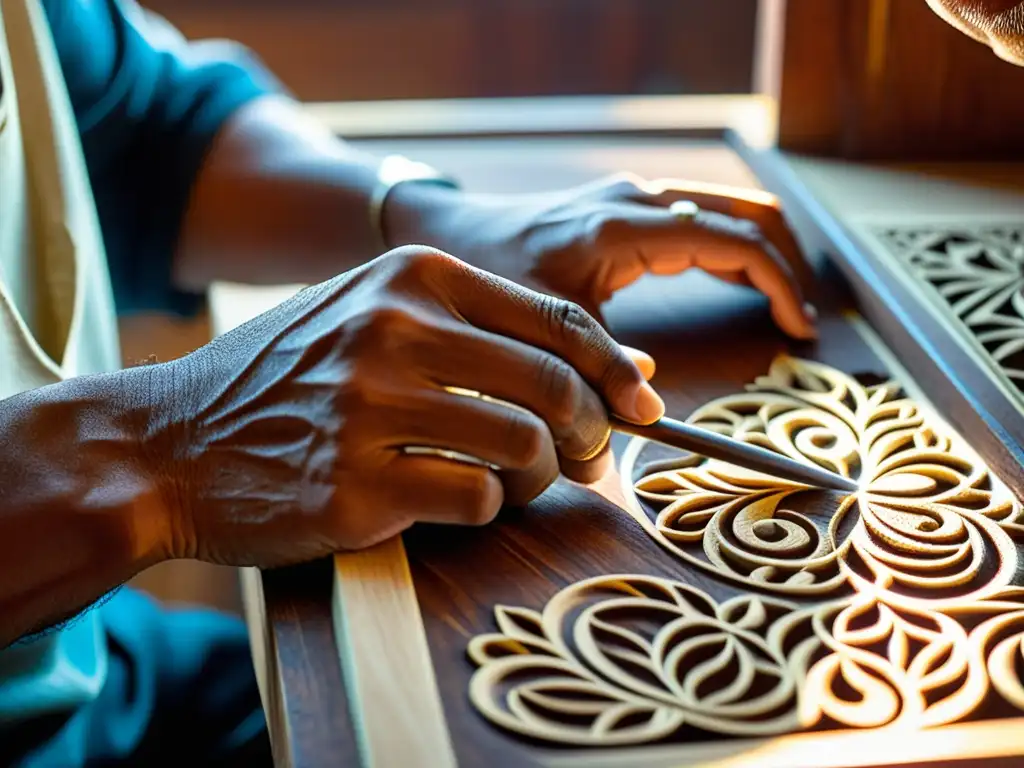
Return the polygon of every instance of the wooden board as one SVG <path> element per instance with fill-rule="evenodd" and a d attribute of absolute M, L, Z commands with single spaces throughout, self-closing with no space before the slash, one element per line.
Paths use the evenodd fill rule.
<path fill-rule="evenodd" d="M 363 714 L 385 706 L 397 689 L 375 690 L 358 681 L 364 664 L 387 667 L 389 657 L 425 659 L 423 641 L 430 663 L 419 668 L 420 682 L 397 690 L 415 694 L 425 733 L 446 732 L 457 765 L 651 765 L 868 766 L 946 763 L 950 765 L 1013 764 L 1009 756 L 1024 756 L 1019 715 L 998 696 L 986 697 L 976 722 L 970 716 L 924 731 L 919 719 L 888 728 L 856 730 L 825 723 L 825 731 L 796 736 L 729 737 L 714 729 L 683 727 L 655 744 L 602 747 L 555 743 L 493 723 L 469 697 L 478 665 L 467 653 L 475 639 L 499 631 L 497 606 L 540 612 L 559 592 L 584 580 L 625 573 L 672 581 L 684 592 L 693 587 L 718 604 L 749 594 L 771 595 L 684 559 L 653 538 L 623 503 L 633 481 L 612 476 L 592 489 L 561 482 L 525 510 L 505 510 L 495 523 L 483 529 L 422 528 L 403 537 L 409 576 L 401 568 L 401 548 L 392 548 L 392 583 L 405 597 L 405 613 L 384 621 L 349 622 L 344 634 L 331 632 L 329 584 L 322 565 L 263 575 L 268 617 L 276 643 L 276 674 L 282 679 L 290 742 L 290 765 L 334 765 L 344 758 L 352 764 L 385 765 L 381 732 L 363 720 Z M 670 415 L 686 417 L 710 401 L 740 393 L 784 353 L 873 381 L 900 378 L 914 398 L 925 402 L 933 388 L 906 371 L 904 350 L 896 354 L 854 314 L 852 298 L 827 260 L 815 259 L 821 282 L 822 336 L 817 344 L 791 344 L 770 323 L 764 301 L 752 293 L 696 276 L 646 282 L 614 301 L 608 316 L 619 340 L 649 350 L 660 363 L 654 384 L 665 397 Z M 358 555 L 341 557 L 340 614 L 373 609 L 373 604 L 354 604 L 365 591 Z M 981 575 L 1017 579 L 1007 535 L 992 534 L 1002 547 L 987 553 Z M 408 765 L 445 764 L 444 739 L 434 739 L 404 754 Z M 826 519 L 835 513 L 834 500 L 809 497 L 798 510 Z M 302 625 L 301 638 L 288 637 L 289 628 Z M 818 598 L 787 596 L 805 606 Z M 418 612 L 424 634 L 405 631 L 416 626 Z M 338 664 L 336 647 L 346 653 L 346 664 Z M 628 443 L 616 440 L 620 458 Z M 964 434 L 971 444 L 981 432 Z M 1008 482 L 1005 464 L 996 471 Z M 421 682 L 433 677 L 434 691 Z M 325 656 L 322 646 L 337 642 Z"/>
<path fill-rule="evenodd" d="M 605 498 L 617 496 L 613 485 L 591 490 L 562 484 L 525 511 L 510 514 L 483 532 L 421 531 L 406 537 L 411 568 L 446 718 L 459 764 L 474 765 L 485 761 L 505 765 L 612 765 L 701 765 L 715 759 L 715 765 L 749 765 L 756 755 L 757 765 L 861 766 L 881 764 L 906 764 L 941 758 L 977 759 L 1024 754 L 1024 738 L 1007 737 L 1024 725 L 1022 718 L 938 729 L 936 741 L 910 717 L 910 725 L 892 726 L 891 732 L 868 730 L 862 738 L 834 729 L 811 736 L 738 739 L 685 729 L 680 746 L 651 748 L 644 745 L 600 754 L 562 743 L 580 738 L 512 717 L 528 736 L 546 732 L 546 744 L 497 726 L 482 717 L 466 694 L 473 684 L 474 665 L 467 662 L 466 650 L 475 637 L 495 632 L 495 607 L 502 605 L 539 612 L 558 592 L 581 581 L 616 574 L 654 577 L 695 588 L 718 603 L 750 593 L 750 585 L 737 586 L 666 554 L 620 506 Z M 901 367 L 856 315 L 833 318 L 825 342 L 813 355 L 840 370 L 887 378 Z M 1016 577 L 1016 546 L 1007 532 L 999 536 L 1005 551 L 988 550 L 986 567 L 1003 564 L 1000 578 L 1010 585 Z M 691 389 L 705 390 L 707 400 L 741 391 L 742 384 L 726 380 L 726 371 L 715 368 L 716 380 L 691 373 Z M 760 362 L 767 371 L 775 350 L 755 339 L 741 355 L 751 368 Z M 980 711 L 1013 717 L 1005 702 L 989 701 Z M 1016 622 L 1012 600 L 1001 609 Z M 946 626 L 945 642 L 957 642 Z M 817 691 L 803 693 L 813 703 Z M 376 639 L 387 648 L 387 634 Z M 973 700 L 962 705 L 973 712 Z M 575 747 L 553 752 L 553 746 Z M 942 752 L 958 744 L 953 753 Z"/>

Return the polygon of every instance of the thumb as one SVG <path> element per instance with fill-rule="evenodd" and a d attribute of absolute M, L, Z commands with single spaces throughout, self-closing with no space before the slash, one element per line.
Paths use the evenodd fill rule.
<path fill-rule="evenodd" d="M 654 359 L 649 355 L 641 350 L 623 345 L 619 345 L 622 349 L 638 368 L 643 376 L 645 380 L 649 381 L 653 376 L 656 369 L 656 365 Z"/>

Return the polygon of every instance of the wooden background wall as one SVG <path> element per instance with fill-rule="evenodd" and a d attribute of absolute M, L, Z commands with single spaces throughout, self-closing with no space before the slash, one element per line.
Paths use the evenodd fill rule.
<path fill-rule="evenodd" d="M 1004 160 L 1024 158 L 1024 70 L 999 59 L 985 46 L 968 38 L 936 16 L 923 0 L 785 0 L 766 0 L 766 4 L 785 11 L 778 142 L 786 150 L 864 160 Z"/>
<path fill-rule="evenodd" d="M 299 98 L 312 101 L 409 98 L 498 97 L 578 94 L 741 93 L 750 91 L 757 0 L 142 0 L 143 5 L 165 16 L 189 37 L 226 37 L 240 41 L 255 51 Z"/>

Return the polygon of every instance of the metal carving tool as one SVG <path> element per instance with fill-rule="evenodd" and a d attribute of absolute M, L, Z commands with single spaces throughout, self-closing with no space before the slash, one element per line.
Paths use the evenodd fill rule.
<path fill-rule="evenodd" d="M 814 487 L 850 492 L 856 492 L 859 486 L 854 480 L 814 465 L 805 464 L 765 448 L 736 440 L 718 433 L 666 417 L 648 425 L 634 424 L 613 416 L 610 420 L 611 428 L 615 431 L 640 437 L 672 447 L 681 449 L 706 457 L 720 460 L 769 475 Z"/>

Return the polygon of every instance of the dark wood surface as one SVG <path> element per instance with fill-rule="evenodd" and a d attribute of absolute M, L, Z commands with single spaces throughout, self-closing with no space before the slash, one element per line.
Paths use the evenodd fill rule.
<path fill-rule="evenodd" d="M 473 667 L 466 659 L 465 648 L 472 635 L 494 630 L 493 607 L 497 603 L 540 609 L 557 590 L 581 579 L 612 573 L 638 573 L 672 577 L 702 589 L 719 600 L 738 594 L 740 590 L 685 566 L 663 553 L 619 507 L 594 491 L 560 483 L 524 511 L 509 511 L 484 531 L 421 531 L 406 540 L 449 725 L 461 765 L 530 766 L 534 747 L 493 727 L 476 714 L 465 695 Z M 771 360 L 783 350 L 818 359 L 847 371 L 885 375 L 886 371 L 850 326 L 829 312 L 824 319 L 821 345 L 790 345 L 771 326 L 763 302 L 703 280 L 701 285 L 650 285 L 636 294 L 640 307 L 624 302 L 612 321 L 619 339 L 650 351 L 660 363 L 655 385 L 666 398 L 669 415 L 685 418 L 697 405 L 719 396 L 734 393 L 768 370 Z"/>
<path fill-rule="evenodd" d="M 406 535 L 406 543 L 448 724 L 461 765 L 515 766 L 536 764 L 537 746 L 493 727 L 472 709 L 466 691 L 473 667 L 466 656 L 467 642 L 476 634 L 494 631 L 493 606 L 499 603 L 538 609 L 561 587 L 590 576 L 627 572 L 668 575 L 698 586 L 719 599 L 738 590 L 690 569 L 657 548 L 619 507 L 593 490 L 561 482 L 524 510 L 505 510 L 494 524 L 481 529 L 423 528 Z M 886 376 L 887 370 L 839 313 L 853 301 L 842 278 L 813 244 L 821 234 L 810 227 L 806 232 L 814 267 L 819 276 L 820 342 L 792 344 L 772 325 L 765 300 L 748 290 L 721 284 L 699 275 L 644 280 L 614 299 L 607 312 L 618 340 L 648 350 L 659 362 L 654 384 L 665 398 L 669 414 L 680 418 L 713 397 L 736 392 L 766 370 L 779 351 L 822 361 L 847 372 Z M 285 733 L 288 765 L 307 766 L 357 765 L 351 721 L 331 626 L 330 568 L 322 563 L 264 574 L 264 588 L 280 686 L 278 734 Z M 524 145 L 513 155 L 490 151 L 474 156 L 472 148 L 407 147 L 402 149 L 453 170 L 462 165 L 482 188 L 515 190 L 559 186 L 599 174 L 613 164 L 649 175 L 691 175 L 719 181 L 743 181 L 743 172 L 720 146 L 706 145 L 701 152 L 668 144 L 577 146 L 539 143 L 535 155 Z"/>

